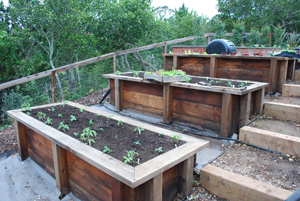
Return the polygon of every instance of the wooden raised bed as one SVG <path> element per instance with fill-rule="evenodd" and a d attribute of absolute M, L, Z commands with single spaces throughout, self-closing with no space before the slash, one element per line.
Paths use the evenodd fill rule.
<path fill-rule="evenodd" d="M 282 90 L 282 95 L 285 96 L 300 96 L 300 85 L 294 84 L 284 84 Z"/>
<path fill-rule="evenodd" d="M 197 152 L 209 145 L 209 142 L 150 125 L 125 117 L 115 115 L 111 118 L 131 125 L 143 127 L 145 129 L 169 136 L 180 135 L 186 143 L 174 149 L 144 163 L 135 167 L 130 166 L 99 151 L 27 115 L 20 110 L 7 111 L 16 123 L 20 158 L 24 161 L 28 156 L 33 160 L 51 175 L 56 178 L 56 182 L 62 193 L 66 194 L 71 191 L 78 197 L 83 200 L 170 200 L 178 192 L 187 195 L 192 189 L 194 158 Z M 66 104 L 97 114 L 107 116 L 111 114 L 70 102 Z M 52 104 L 32 108 L 39 108 L 49 106 L 54 106 L 59 104 Z"/>
<path fill-rule="evenodd" d="M 270 83 L 267 93 L 271 94 L 282 91 L 282 85 L 285 84 L 287 79 L 294 79 L 296 58 L 281 57 L 239 56 L 215 55 L 185 55 L 163 54 L 164 60 L 164 68 L 168 70 L 173 68 L 185 71 L 187 74 L 197 76 L 207 76 L 211 77 L 243 80 L 247 80 Z"/>
<path fill-rule="evenodd" d="M 216 88 L 181 82 L 177 82 L 169 84 L 148 81 L 138 77 L 131 77 L 123 75 L 106 74 L 102 76 L 108 78 L 111 90 L 110 99 L 110 104 L 115 105 L 118 110 L 129 110 L 157 117 L 162 118 L 164 123 L 176 122 L 188 124 L 195 127 L 199 127 L 202 129 L 209 129 L 216 132 L 220 132 L 222 136 L 228 136 L 233 133 L 238 132 L 240 127 L 244 126 L 247 122 L 250 114 L 257 113 L 262 113 L 264 91 L 268 84 L 255 82 L 242 91 L 234 89 L 228 89 L 228 87 L 218 87 Z"/>
<path fill-rule="evenodd" d="M 300 106 L 298 105 L 281 103 L 273 102 L 269 102 L 265 103 L 265 115 L 278 119 L 283 120 L 289 120 L 298 122 L 300 119 Z"/>

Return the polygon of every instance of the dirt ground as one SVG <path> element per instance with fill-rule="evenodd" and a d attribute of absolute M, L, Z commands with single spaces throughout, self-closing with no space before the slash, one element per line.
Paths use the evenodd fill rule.
<path fill-rule="evenodd" d="M 276 97 L 272 100 L 269 101 L 273 102 L 277 102 L 280 103 L 291 104 L 300 105 L 300 97 L 288 97 L 278 96 L 280 97 Z"/>

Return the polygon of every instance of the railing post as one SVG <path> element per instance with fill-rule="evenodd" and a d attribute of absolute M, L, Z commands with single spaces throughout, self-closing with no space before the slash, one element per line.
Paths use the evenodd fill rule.
<path fill-rule="evenodd" d="M 54 103 L 58 102 L 57 101 L 56 96 L 56 78 L 55 80 L 56 71 L 53 71 L 51 74 L 52 89 L 52 98 Z"/>
<path fill-rule="evenodd" d="M 116 54 L 114 54 L 113 57 L 113 73 L 117 72 L 116 71 Z"/>
<path fill-rule="evenodd" d="M 166 56 L 164 55 L 163 58 L 163 69 L 166 69 L 167 68 L 166 63 Z M 164 54 L 168 53 L 167 52 L 167 44 L 165 41 L 163 48 L 163 54 Z"/>

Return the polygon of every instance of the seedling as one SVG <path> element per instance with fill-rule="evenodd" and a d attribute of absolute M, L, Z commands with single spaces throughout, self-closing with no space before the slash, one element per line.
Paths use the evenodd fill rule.
<path fill-rule="evenodd" d="M 133 75 L 133 77 L 138 77 L 139 76 L 139 72 L 137 71 L 132 71 Z"/>
<path fill-rule="evenodd" d="M 245 83 L 242 83 L 238 86 L 241 87 L 245 86 Z"/>
<path fill-rule="evenodd" d="M 97 132 L 93 130 L 90 129 L 90 128 L 86 128 L 82 131 L 84 132 L 80 134 L 80 139 L 86 142 L 87 145 L 88 143 L 90 147 L 92 142 L 95 143 L 94 139 L 92 139 L 92 137 L 96 137 L 97 136 Z"/>
<path fill-rule="evenodd" d="M 69 127 L 66 123 L 65 125 L 63 120 L 62 122 L 60 122 L 58 129 L 59 131 L 61 127 L 65 133 L 67 128 L 68 131 L 69 129 Z"/>
<path fill-rule="evenodd" d="M 30 104 L 31 103 L 25 102 L 21 105 L 22 112 L 23 111 L 31 111 Z"/>
<path fill-rule="evenodd" d="M 99 117 L 102 115 L 98 114 L 95 116 Z"/>
<path fill-rule="evenodd" d="M 122 72 L 118 70 L 117 71 L 116 70 L 114 74 L 116 75 L 120 75 Z"/>
<path fill-rule="evenodd" d="M 53 108 L 52 106 L 51 111 L 54 112 L 55 110 L 54 106 Z"/>
<path fill-rule="evenodd" d="M 143 130 L 144 132 L 144 129 L 140 127 L 136 127 L 134 130 L 134 131 L 138 131 L 138 132 L 140 135 Z"/>
<path fill-rule="evenodd" d="M 102 128 L 97 129 L 100 131 L 104 131 L 104 129 Z"/>
<path fill-rule="evenodd" d="M 182 138 L 182 136 L 176 135 L 174 135 L 173 138 L 174 142 L 178 145 L 179 142 Z"/>
<path fill-rule="evenodd" d="M 121 120 L 119 120 L 117 124 L 119 126 L 123 125 L 123 124 Z"/>
<path fill-rule="evenodd" d="M 78 134 L 80 133 L 74 132 L 72 133 L 76 136 L 80 135 Z"/>
<path fill-rule="evenodd" d="M 163 133 L 159 133 L 158 136 L 161 137 L 165 135 Z"/>
<path fill-rule="evenodd" d="M 93 119 L 89 120 L 89 126 L 93 125 L 93 120 L 91 120 Z"/>
<path fill-rule="evenodd" d="M 63 115 L 62 114 L 58 114 L 58 117 L 63 117 Z"/>
<path fill-rule="evenodd" d="M 85 110 L 82 108 L 80 108 L 80 112 L 83 112 Z"/>
<path fill-rule="evenodd" d="M 233 86 L 232 82 L 228 81 L 225 85 L 230 87 L 234 87 Z"/>
<path fill-rule="evenodd" d="M 108 122 L 111 118 L 112 116 L 113 118 L 113 115 L 109 115 L 108 117 L 107 115 L 107 120 Z"/>
<path fill-rule="evenodd" d="M 45 123 L 46 124 L 50 125 L 51 123 L 52 125 L 52 119 L 49 117 L 47 117 L 47 119 Z"/>
<path fill-rule="evenodd" d="M 77 120 L 75 116 L 74 115 L 70 115 L 70 121 L 72 122 Z"/>
<path fill-rule="evenodd" d="M 157 148 L 154 150 L 160 153 L 164 151 L 163 150 L 162 147 L 158 147 L 160 148 Z"/>
<path fill-rule="evenodd" d="M 118 135 L 115 135 L 115 139 L 118 139 Z"/>
<path fill-rule="evenodd" d="M 132 165 L 136 164 L 140 165 L 142 163 L 140 163 L 138 158 L 137 161 L 135 157 L 139 155 L 139 153 L 138 153 L 133 150 L 130 151 L 125 151 L 127 152 L 127 156 L 123 156 L 124 160 L 125 158 L 124 162 L 125 164 L 129 163 L 130 164 L 134 164 Z"/>
<path fill-rule="evenodd" d="M 30 116 L 32 114 L 29 112 L 25 113 Z"/>
<path fill-rule="evenodd" d="M 38 112 L 37 115 L 40 120 L 42 120 L 46 119 L 46 114 L 42 112 Z"/>
<path fill-rule="evenodd" d="M 111 149 L 106 146 L 104 146 L 103 154 L 104 153 L 111 153 L 113 151 Z"/>
<path fill-rule="evenodd" d="M 209 84 L 213 84 L 214 82 L 214 80 L 210 80 L 209 83 Z"/>
<path fill-rule="evenodd" d="M 141 142 L 137 141 L 133 143 L 136 145 L 140 145 L 140 143 Z"/>

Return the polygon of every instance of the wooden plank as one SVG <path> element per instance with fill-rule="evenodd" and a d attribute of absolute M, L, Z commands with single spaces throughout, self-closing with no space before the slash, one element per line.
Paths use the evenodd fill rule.
<path fill-rule="evenodd" d="M 232 108 L 233 106 L 232 101 L 233 99 L 231 94 L 223 94 L 222 97 L 222 105 L 221 122 L 221 130 L 220 132 L 221 136 L 225 137 L 229 137 L 232 121 L 232 113 L 233 109 Z"/>
<path fill-rule="evenodd" d="M 156 201 L 162 201 L 163 199 L 163 173 L 162 173 L 158 175 L 153 178 L 151 184 L 151 192 L 152 190 L 151 200 Z"/>
<path fill-rule="evenodd" d="M 152 83 L 154 84 L 148 83 L 143 83 L 139 82 L 139 83 L 127 81 L 123 81 L 123 90 L 141 93 L 146 94 L 163 97 L 163 85 L 159 84 L 158 84 Z"/>
<path fill-rule="evenodd" d="M 15 126 L 17 134 L 18 149 L 19 155 L 21 159 L 21 161 L 23 161 L 27 159 L 29 155 L 28 152 L 28 147 L 26 134 L 25 130 L 25 126 L 21 123 L 17 121 L 15 121 Z"/>
<path fill-rule="evenodd" d="M 213 194 L 217 195 L 221 197 L 229 200 L 236 201 L 242 200 L 247 201 L 282 201 L 289 197 L 292 193 L 291 191 L 285 190 L 244 176 L 231 172 L 222 169 L 212 165 L 208 165 L 200 170 L 200 179 L 201 185 Z"/>
<path fill-rule="evenodd" d="M 187 195 L 189 195 L 193 188 L 193 175 L 194 161 L 194 157 L 196 156 L 191 156 L 191 157 L 182 162 L 179 166 L 179 180 L 180 182 L 179 187 L 179 191 L 184 198 Z"/>
<path fill-rule="evenodd" d="M 171 123 L 172 119 L 172 87 L 171 87 L 168 85 L 164 85 L 163 88 L 163 123 L 167 124 Z"/>
<path fill-rule="evenodd" d="M 216 61 L 217 63 L 216 57 L 212 56 L 210 59 L 210 77 L 216 77 L 217 73 L 216 75 L 217 71 L 217 65 Z"/>
<path fill-rule="evenodd" d="M 300 96 L 300 85 L 292 84 L 283 84 L 282 93 L 283 96 Z"/>
<path fill-rule="evenodd" d="M 111 105 L 115 105 L 115 81 L 113 79 L 109 79 L 109 84 L 111 91 L 109 96 L 110 98 L 109 97 L 109 102 Z"/>
<path fill-rule="evenodd" d="M 177 60 L 178 62 L 178 58 L 175 54 L 173 57 L 173 67 L 174 69 L 178 69 L 178 65 Z"/>
<path fill-rule="evenodd" d="M 209 76 L 210 74 L 210 58 L 199 58 L 191 56 L 187 57 L 186 55 L 183 57 L 179 57 L 178 55 L 178 69 L 185 71 L 188 75 L 201 76 Z"/>
<path fill-rule="evenodd" d="M 173 64 L 174 60 L 173 57 L 175 56 L 171 55 L 173 56 L 163 56 L 165 59 L 166 65 L 164 67 L 165 70 L 170 70 L 171 71 L 174 65 Z M 177 64 L 179 63 L 176 64 L 178 68 L 178 66 Z"/>
<path fill-rule="evenodd" d="M 240 129 L 239 137 L 239 140 L 241 140 L 247 143 L 253 144 L 264 148 L 279 152 L 285 154 L 292 155 L 298 157 L 300 157 L 300 137 L 291 136 L 287 134 L 282 134 L 278 133 L 251 127 L 247 126 L 246 126 Z"/>
<path fill-rule="evenodd" d="M 51 73 L 51 77 L 52 89 L 52 98 L 54 103 L 58 102 L 57 101 L 56 96 L 56 82 L 55 78 L 56 72 L 55 71 Z"/>
<path fill-rule="evenodd" d="M 295 74 L 294 79 L 298 81 L 300 81 L 300 69 L 299 69 L 295 71 Z"/>
<path fill-rule="evenodd" d="M 300 106 L 296 105 L 280 103 L 271 102 L 267 102 L 266 104 L 265 102 L 265 115 L 278 119 L 283 120 L 289 120 L 298 122 L 300 119 Z"/>
<path fill-rule="evenodd" d="M 117 79 L 115 79 L 115 106 L 117 110 L 122 111 L 123 109 L 123 91 L 122 82 L 124 81 Z"/>
<path fill-rule="evenodd" d="M 69 179 L 67 163 L 66 154 L 66 150 L 57 145 L 56 143 L 52 142 L 53 158 L 55 175 L 56 183 L 57 186 L 60 190 L 63 196 L 69 193 L 70 191 L 69 183 Z"/>
<path fill-rule="evenodd" d="M 288 66 L 287 79 L 292 80 L 294 80 L 295 74 L 295 68 L 297 61 L 297 59 L 295 58 L 293 58 L 288 61 Z"/>
<path fill-rule="evenodd" d="M 116 62 L 117 58 L 116 60 L 116 54 L 114 54 L 112 58 L 113 68 L 113 72 L 114 74 L 117 70 L 117 66 Z"/>
<path fill-rule="evenodd" d="M 271 94 L 275 93 L 276 91 L 276 80 L 277 64 L 277 60 L 275 59 L 271 59 L 270 66 L 269 80 L 269 84 L 268 93 Z"/>
<path fill-rule="evenodd" d="M 239 122 L 239 127 L 245 126 L 247 123 L 249 119 L 250 115 L 251 98 L 251 93 L 249 93 L 240 97 L 240 113 L 239 117 L 240 115 Z"/>
<path fill-rule="evenodd" d="M 33 150 L 30 148 L 28 148 L 29 156 L 30 158 L 44 170 L 48 173 L 54 178 L 55 178 L 55 174 L 53 164 L 51 164 L 45 161 L 44 158 L 42 158 L 38 155 L 36 151 L 38 150 Z"/>
<path fill-rule="evenodd" d="M 255 92 L 253 92 L 254 96 L 254 112 L 258 114 L 262 114 L 263 110 L 264 99 L 265 93 L 265 88 L 263 88 Z"/>
<path fill-rule="evenodd" d="M 278 88 L 278 92 L 282 92 L 282 85 L 286 83 L 287 77 L 288 65 L 288 61 L 280 61 L 279 64 L 279 73 Z"/>
<path fill-rule="evenodd" d="M 246 69 L 238 69 L 234 68 L 230 69 L 221 67 L 217 67 L 217 76 L 215 77 L 222 78 L 232 79 L 247 80 L 261 82 L 269 82 L 269 71 L 259 70 L 253 70 L 245 68 Z"/>

